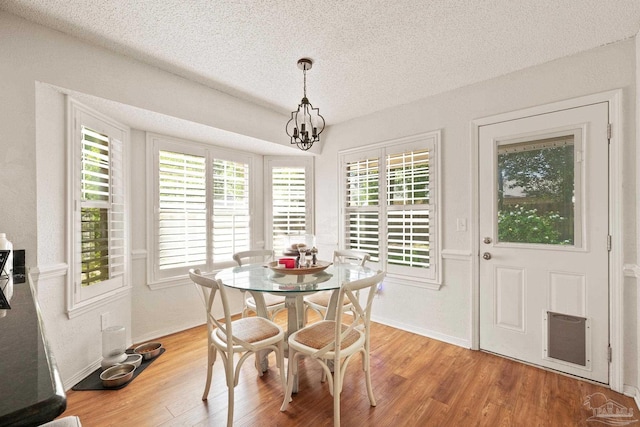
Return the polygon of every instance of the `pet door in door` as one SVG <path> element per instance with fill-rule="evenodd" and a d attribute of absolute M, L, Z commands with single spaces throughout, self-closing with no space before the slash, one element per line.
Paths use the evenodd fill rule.
<path fill-rule="evenodd" d="M 547 357 L 563 361 L 582 366 L 586 366 L 587 362 L 586 353 L 586 318 L 558 313 L 551 312 L 547 312 Z"/>

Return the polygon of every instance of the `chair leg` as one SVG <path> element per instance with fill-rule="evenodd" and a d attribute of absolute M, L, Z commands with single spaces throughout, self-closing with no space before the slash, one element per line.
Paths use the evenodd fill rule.
<path fill-rule="evenodd" d="M 340 403 L 342 384 L 341 376 L 339 367 L 334 367 L 333 384 L 333 389 L 334 411 L 334 427 L 340 427 Z"/>
<path fill-rule="evenodd" d="M 255 352 L 254 356 L 255 360 L 254 364 L 260 378 L 261 377 L 263 376 L 262 361 L 262 352 L 258 351 L 259 352 Z"/>
<path fill-rule="evenodd" d="M 233 425 L 234 403 L 234 389 L 233 384 L 232 386 L 228 388 L 228 406 L 227 423 L 227 427 L 232 427 Z"/>
<path fill-rule="evenodd" d="M 370 357 L 368 353 L 363 355 L 363 361 L 365 373 L 367 391 L 371 406 L 376 406 L 375 398 L 373 392 L 370 371 L 371 373 L 370 366 Z"/>
<path fill-rule="evenodd" d="M 217 350 L 211 345 L 209 345 L 208 354 L 208 358 L 207 365 L 208 363 L 207 372 L 207 378 L 204 392 L 203 393 L 202 400 L 207 400 L 210 388 L 212 377 L 213 366 L 216 358 L 216 354 Z"/>
<path fill-rule="evenodd" d="M 297 363 L 294 350 L 291 348 L 289 348 L 287 380 L 286 390 L 285 390 L 283 403 L 279 411 L 284 411 L 287 409 L 288 405 L 291 400 L 291 396 L 293 389 L 293 384 L 294 378 L 297 373 Z"/>
<path fill-rule="evenodd" d="M 232 427 L 233 423 L 234 403 L 235 376 L 234 369 L 234 360 L 233 353 L 229 353 L 227 358 L 225 366 L 225 372 L 228 391 L 228 406 L 227 423 L 227 427 Z"/>
<path fill-rule="evenodd" d="M 283 342 L 281 342 L 277 344 L 278 350 L 277 359 L 283 392 L 286 392 L 287 388 L 286 381 L 286 376 L 284 368 L 284 346 Z"/>

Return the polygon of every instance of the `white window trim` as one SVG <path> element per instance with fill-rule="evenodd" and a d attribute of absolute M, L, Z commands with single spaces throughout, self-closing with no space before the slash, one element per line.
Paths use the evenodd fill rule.
<path fill-rule="evenodd" d="M 441 231 L 442 223 L 441 196 L 442 190 L 440 149 L 441 143 L 441 130 L 432 131 L 402 138 L 380 142 L 361 147 L 347 149 L 338 151 L 339 163 L 339 180 L 340 184 L 339 195 L 339 218 L 340 228 L 339 239 L 340 247 L 345 247 L 346 228 L 344 219 L 346 214 L 345 200 L 346 196 L 346 178 L 344 174 L 344 163 L 347 158 L 351 161 L 368 158 L 374 153 L 379 154 L 381 150 L 387 150 L 397 148 L 408 150 L 418 147 L 426 142 L 433 145 L 433 151 L 430 156 L 434 161 L 430 164 L 430 175 L 435 182 L 434 187 L 435 196 L 432 201 L 433 211 L 432 216 L 436 222 L 432 230 L 435 235 L 432 240 L 433 246 L 431 251 L 436 253 L 431 255 L 434 271 L 433 278 L 428 278 L 387 272 L 387 277 L 389 281 L 417 287 L 435 290 L 439 290 L 442 285 L 442 260 Z M 386 203 L 386 191 L 380 191 L 380 204 Z M 385 157 L 381 155 L 381 167 L 386 167 Z M 386 188 L 386 183 L 381 183 L 379 188 Z M 380 268 L 380 264 L 372 263 L 373 267 Z M 386 258 L 386 252 L 382 255 Z"/>
<path fill-rule="evenodd" d="M 72 237 L 66 241 L 66 257 L 69 268 L 66 283 L 66 311 L 68 318 L 76 317 L 128 295 L 131 289 L 130 248 L 130 201 L 128 188 L 129 176 L 129 149 L 130 131 L 129 127 L 110 118 L 80 103 L 67 95 L 66 100 L 67 121 L 66 125 L 67 129 L 67 229 Z M 83 300 L 79 298 L 79 288 L 81 284 L 75 280 L 77 273 L 78 266 L 75 262 L 75 256 L 74 237 L 76 228 L 74 211 L 78 202 L 75 196 L 80 171 L 75 168 L 76 158 L 81 141 L 77 129 L 76 123 L 80 115 L 88 115 L 94 120 L 102 122 L 107 126 L 113 127 L 118 133 L 122 142 L 123 156 L 123 188 L 125 201 L 124 252 L 124 272 L 121 285 L 114 289 L 110 289 Z M 99 129 L 94 129 L 107 134 L 112 133 Z"/>
<path fill-rule="evenodd" d="M 256 170 L 256 155 L 238 150 L 228 150 L 209 144 L 176 138 L 154 133 L 146 132 L 146 170 L 147 178 L 146 182 L 147 196 L 146 204 L 147 216 L 147 284 L 151 290 L 157 290 L 192 284 L 188 277 L 188 269 L 181 271 L 176 274 L 161 277 L 156 269 L 157 251 L 156 232 L 157 228 L 156 207 L 155 203 L 158 197 L 158 171 L 156 167 L 159 150 L 165 150 L 202 156 L 206 158 L 207 168 L 211 163 L 211 159 L 216 158 L 232 161 L 243 162 L 249 164 L 249 206 L 251 237 L 252 244 L 256 243 L 256 229 L 254 225 L 255 218 Z M 211 259 L 211 224 L 210 216 L 207 220 L 207 236 L 208 241 L 207 260 L 205 264 L 188 268 L 199 268 L 205 271 L 216 271 L 223 268 L 235 265 L 234 261 L 213 263 Z M 212 200 L 207 194 L 207 208 L 210 215 L 212 207 Z M 211 178 L 208 170 L 207 179 Z M 207 190 L 210 191 L 210 187 L 207 183 Z"/>
<path fill-rule="evenodd" d="M 315 234 L 315 211 L 314 206 L 315 194 L 314 190 L 315 186 L 314 161 L 314 157 L 302 156 L 289 157 L 269 156 L 265 156 L 264 163 L 264 187 L 265 221 L 264 225 L 265 235 L 265 248 L 270 249 L 274 248 L 273 235 L 273 211 L 272 206 L 273 202 L 272 185 L 272 169 L 275 167 L 304 167 L 308 182 L 306 194 L 305 208 L 307 221 L 307 234 Z"/>

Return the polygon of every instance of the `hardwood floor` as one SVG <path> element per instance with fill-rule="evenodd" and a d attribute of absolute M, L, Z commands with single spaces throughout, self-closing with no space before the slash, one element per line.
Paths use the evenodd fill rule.
<path fill-rule="evenodd" d="M 582 404 L 590 395 L 599 405 L 609 398 L 626 408 L 632 408 L 636 419 L 640 418 L 633 399 L 600 386 L 482 352 L 469 350 L 378 324 L 372 324 L 372 381 L 378 406 L 370 408 L 359 357 L 354 358 L 347 369 L 341 401 L 342 426 L 402 427 L 407 426 L 573 426 L 606 425 L 588 420 L 595 413 Z M 208 401 L 201 400 L 206 374 L 206 325 L 160 338 L 167 351 L 125 388 L 113 391 L 69 391 L 67 410 L 62 416 L 78 415 L 84 427 L 99 426 L 224 426 L 226 422 L 227 390 L 220 357 L 216 362 Z M 284 397 L 272 354 L 269 369 L 261 378 L 257 375 L 251 358 L 243 365 L 240 381 L 235 390 L 234 426 L 333 426 L 332 401 L 326 383 L 320 383 L 321 370 L 312 359 L 301 363 L 299 390 L 285 413 L 278 411 Z"/>

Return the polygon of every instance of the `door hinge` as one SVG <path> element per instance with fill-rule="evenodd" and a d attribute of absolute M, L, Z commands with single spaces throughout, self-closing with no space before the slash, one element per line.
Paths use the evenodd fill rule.
<path fill-rule="evenodd" d="M 608 347 L 608 362 L 611 363 L 612 361 L 612 349 L 610 345 Z"/>
<path fill-rule="evenodd" d="M 612 247 L 612 237 L 611 235 L 607 235 L 607 250 L 610 251 L 611 251 Z"/>
<path fill-rule="evenodd" d="M 612 127 L 611 123 L 608 123 L 607 126 L 607 139 L 609 139 L 610 140 L 612 136 Z"/>

